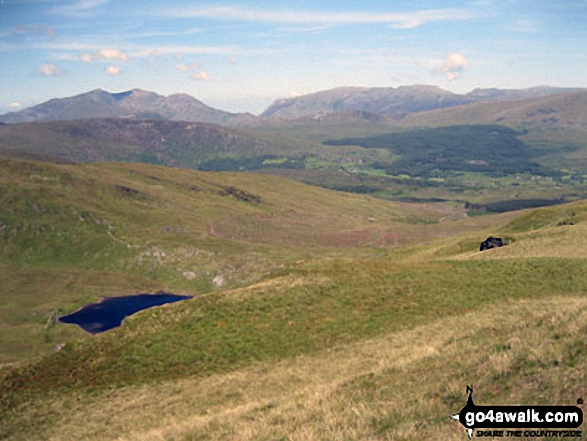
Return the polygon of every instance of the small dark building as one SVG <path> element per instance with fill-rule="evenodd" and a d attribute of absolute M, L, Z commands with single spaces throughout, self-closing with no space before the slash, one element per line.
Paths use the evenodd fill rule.
<path fill-rule="evenodd" d="M 493 248 L 497 247 L 501 247 L 505 245 L 504 244 L 501 238 L 498 238 L 491 236 L 481 243 L 480 247 L 480 251 L 482 251 Z"/>

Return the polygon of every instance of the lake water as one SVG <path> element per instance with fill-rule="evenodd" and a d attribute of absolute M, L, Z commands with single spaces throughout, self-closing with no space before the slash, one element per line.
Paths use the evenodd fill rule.
<path fill-rule="evenodd" d="M 110 297 L 105 299 L 98 303 L 87 305 L 72 314 L 59 318 L 59 322 L 76 324 L 89 333 L 98 333 L 103 332 L 121 325 L 123 319 L 139 311 L 156 306 L 188 299 L 192 297 L 163 293 L 156 294 L 145 294 L 117 297 Z"/>

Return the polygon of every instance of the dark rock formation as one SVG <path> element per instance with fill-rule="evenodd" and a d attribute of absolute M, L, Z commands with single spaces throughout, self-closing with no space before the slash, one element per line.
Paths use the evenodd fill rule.
<path fill-rule="evenodd" d="M 489 236 L 486 240 L 481 243 L 480 247 L 480 251 L 482 251 L 493 248 L 497 247 L 501 247 L 505 245 L 502 240 L 501 238 L 496 238 L 492 236 Z"/>

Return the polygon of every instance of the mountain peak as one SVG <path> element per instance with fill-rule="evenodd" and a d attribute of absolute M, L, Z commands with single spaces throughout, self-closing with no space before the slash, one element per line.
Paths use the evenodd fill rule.
<path fill-rule="evenodd" d="M 237 117 L 246 115 L 237 115 L 212 108 L 186 94 L 178 94 L 165 97 L 149 91 L 136 88 L 130 90 L 114 93 L 107 92 L 101 89 L 97 89 L 75 96 L 51 100 L 18 112 L 13 112 L 0 116 L 0 122 L 12 123 L 99 118 L 165 119 L 170 120 L 224 124 Z M 245 117 L 250 120 L 251 115 Z"/>
<path fill-rule="evenodd" d="M 153 92 L 137 88 L 135 88 L 128 92 L 134 97 L 155 96 L 160 97 L 162 96 Z"/>

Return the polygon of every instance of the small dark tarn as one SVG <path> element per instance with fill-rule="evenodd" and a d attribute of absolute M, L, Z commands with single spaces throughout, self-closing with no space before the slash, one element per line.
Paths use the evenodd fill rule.
<path fill-rule="evenodd" d="M 184 296 L 165 293 L 161 292 L 156 294 L 143 294 L 119 297 L 113 297 L 107 298 L 98 303 L 87 305 L 74 313 L 59 318 L 59 322 L 77 324 L 85 331 L 91 333 L 98 333 L 106 331 L 119 326 L 125 318 L 142 310 L 161 305 L 188 299 L 193 296 Z"/>
<path fill-rule="evenodd" d="M 501 238 L 497 238 L 492 236 L 489 236 L 486 240 L 481 243 L 480 247 L 480 251 L 484 251 L 485 250 L 504 246 L 503 240 Z"/>

